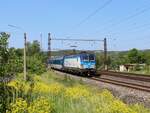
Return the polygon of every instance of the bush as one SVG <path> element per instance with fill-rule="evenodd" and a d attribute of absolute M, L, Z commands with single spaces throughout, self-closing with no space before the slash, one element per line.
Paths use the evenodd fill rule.
<path fill-rule="evenodd" d="M 9 83 L 8 85 L 15 88 L 18 93 L 21 88 L 22 88 L 22 92 L 24 92 L 22 98 L 18 95 L 19 97 L 16 96 L 15 101 L 10 101 L 12 102 L 9 107 L 9 110 L 7 107 L 7 113 L 25 113 L 23 112 L 30 113 L 142 113 L 149 113 L 149 110 L 145 109 L 143 106 L 139 105 L 127 105 L 121 101 L 115 98 L 110 91 L 106 90 L 98 91 L 96 89 L 92 89 L 86 86 L 76 82 L 75 84 L 70 86 L 68 85 L 64 85 L 64 81 L 60 83 L 58 83 L 58 78 L 52 75 L 47 74 L 43 74 L 43 76 L 35 76 L 32 78 L 34 85 L 30 85 L 30 82 L 23 82 L 16 80 Z M 68 82 L 72 84 L 71 80 L 67 81 Z M 61 78 L 61 80 L 65 80 L 63 79 Z"/>
<path fill-rule="evenodd" d="M 21 98 L 17 98 L 15 102 L 16 103 L 11 103 L 10 106 L 9 110 L 6 111 L 6 113 L 51 113 L 53 110 L 52 104 L 48 101 L 49 100 L 43 97 L 40 97 L 38 98 L 29 104 L 28 105 L 27 101 Z"/>
<path fill-rule="evenodd" d="M 38 98 L 32 102 L 28 108 L 28 113 L 51 113 L 53 111 L 53 107 L 50 101 L 44 97 L 40 97 Z"/>
<path fill-rule="evenodd" d="M 27 62 L 27 68 L 30 73 L 35 74 L 39 74 L 37 75 L 41 74 L 46 71 L 46 68 L 42 61 L 42 58 L 41 60 L 40 56 L 37 55 L 39 54 L 32 56 L 28 57 Z"/>
<path fill-rule="evenodd" d="M 10 109 L 6 111 L 8 112 L 5 113 L 27 113 L 28 108 L 27 107 L 27 102 L 21 98 L 17 98 L 15 102 L 16 103 L 11 103 L 10 105 Z"/>

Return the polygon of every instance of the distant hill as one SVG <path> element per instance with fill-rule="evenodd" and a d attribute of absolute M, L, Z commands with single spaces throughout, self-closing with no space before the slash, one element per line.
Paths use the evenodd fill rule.
<path fill-rule="evenodd" d="M 85 51 L 79 50 L 60 50 L 58 51 L 53 51 L 51 52 L 52 56 L 61 56 L 65 55 L 78 54 L 84 52 L 98 54 L 103 54 L 103 51 L 101 50 L 89 50 Z M 126 54 L 129 50 L 125 50 L 127 51 L 108 51 L 109 56 L 110 55 L 122 53 L 122 54 Z M 142 52 L 150 52 L 150 49 L 145 49 L 143 50 L 139 50 Z M 47 51 L 44 52 L 47 53 Z"/>

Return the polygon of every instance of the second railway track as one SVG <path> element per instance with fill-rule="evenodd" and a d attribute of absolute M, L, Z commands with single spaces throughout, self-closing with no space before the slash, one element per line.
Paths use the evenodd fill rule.
<path fill-rule="evenodd" d="M 105 83 L 112 84 L 119 86 L 125 87 L 138 90 L 141 91 L 143 91 L 150 92 L 150 76 L 143 75 L 139 74 L 127 73 L 118 72 L 108 71 L 98 71 L 97 74 L 99 76 L 95 76 L 89 77 L 87 78 L 89 79 Z M 76 75 L 77 77 L 77 74 L 70 73 L 73 75 Z M 82 77 L 82 75 L 81 75 L 78 77 Z M 70 74 L 69 72 L 68 74 Z"/>
<path fill-rule="evenodd" d="M 125 87 L 132 88 L 138 90 L 149 92 L 150 92 L 150 76 L 147 76 L 138 74 L 124 73 L 120 72 L 106 71 L 102 71 L 97 73 L 101 76 L 97 77 L 91 77 L 91 79 L 98 81 L 107 83 L 112 84 L 113 84 Z"/>
<path fill-rule="evenodd" d="M 127 73 L 113 72 L 107 71 L 102 71 L 99 73 L 98 71 L 99 76 L 87 77 L 80 75 L 80 76 L 76 74 L 64 73 L 65 72 L 56 71 L 57 74 L 60 75 L 61 78 L 62 74 L 64 78 L 69 78 L 81 81 L 89 85 L 91 85 L 100 89 L 107 89 L 116 97 L 122 100 L 126 103 L 130 104 L 134 104 L 137 103 L 142 104 L 147 107 L 149 108 L 150 106 L 150 84 L 149 79 L 150 81 L 150 76 L 140 75 L 133 74 Z"/>

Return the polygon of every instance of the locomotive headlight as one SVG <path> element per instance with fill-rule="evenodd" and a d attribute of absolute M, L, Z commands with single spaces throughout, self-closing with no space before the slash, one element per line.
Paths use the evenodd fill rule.
<path fill-rule="evenodd" d="M 95 68 L 95 65 L 91 65 L 91 68 Z"/>
<path fill-rule="evenodd" d="M 85 68 L 84 67 L 82 63 L 81 65 L 81 69 Z"/>
<path fill-rule="evenodd" d="M 95 68 L 95 65 L 93 65 L 93 68 Z"/>

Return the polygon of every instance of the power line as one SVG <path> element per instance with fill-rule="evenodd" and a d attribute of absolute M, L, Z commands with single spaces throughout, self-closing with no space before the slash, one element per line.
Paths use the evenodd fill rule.
<path fill-rule="evenodd" d="M 144 24 L 130 28 L 128 30 L 129 32 L 140 31 L 142 31 L 150 27 L 150 23 L 145 23 L 147 24 Z M 142 30 L 140 30 L 140 29 L 141 29 Z"/>
<path fill-rule="evenodd" d="M 103 41 L 105 40 L 92 39 L 62 39 L 58 38 L 54 38 L 50 40 L 55 40 L 68 41 Z"/>
<path fill-rule="evenodd" d="M 8 24 L 9 27 L 12 27 L 23 31 L 23 28 L 19 27 L 14 25 Z"/>
<path fill-rule="evenodd" d="M 133 14 L 128 16 L 125 18 L 121 20 L 116 23 L 112 23 L 109 27 L 110 28 L 111 26 L 115 27 L 113 26 L 117 26 L 125 22 L 126 21 L 130 20 L 131 19 L 144 13 L 149 10 L 150 10 L 150 7 L 146 7 L 148 8 L 145 8 Z M 96 33 L 99 32 L 98 30 Z M 108 28 L 103 28 L 106 29 Z"/>
<path fill-rule="evenodd" d="M 136 9 L 136 11 L 139 9 L 139 11 L 134 13 L 135 14 L 129 15 L 125 18 L 121 20 L 120 20 L 116 23 L 117 22 L 113 23 L 110 23 L 112 21 L 112 20 L 108 22 L 106 22 L 111 24 L 108 26 L 114 26 L 112 27 L 117 26 L 123 23 L 124 22 L 129 20 L 144 13 L 149 10 L 150 10 L 150 7 L 146 7 L 146 8 L 143 9 L 142 7 L 142 9 L 140 8 Z M 93 16 L 100 10 L 101 10 L 111 3 L 112 1 L 113 0 L 109 0 L 102 5 L 102 6 L 97 9 L 92 13 L 89 15 L 78 24 L 75 26 L 77 27 L 84 23 L 85 22 Z M 108 29 L 108 27 L 104 27 L 104 29 Z M 99 30 L 94 33 L 94 34 L 98 32 L 99 32 Z"/>
<path fill-rule="evenodd" d="M 80 22 L 75 26 L 77 27 L 81 25 L 92 17 L 96 14 L 101 10 L 103 9 L 113 1 L 111 0 L 107 0 L 109 1 L 106 1 L 103 5 L 99 7 L 90 14 Z"/>
<path fill-rule="evenodd" d="M 114 0 L 109 0 L 107 1 L 102 5 L 95 10 L 85 18 L 73 27 L 72 30 L 78 28 L 80 26 L 92 17 L 96 14 L 101 10 L 103 9 L 113 1 Z"/>
<path fill-rule="evenodd" d="M 96 42 L 103 42 L 104 44 L 105 40 L 93 39 L 70 39 L 62 38 L 64 39 L 60 38 L 62 39 L 58 38 L 51 38 L 51 41 L 55 41 L 59 42 L 57 41 L 66 42 L 76 42 L 72 45 L 76 45 L 74 46 L 78 45 L 78 48 L 80 44 L 78 43 L 81 42 L 87 42 L 85 44 L 89 45 L 88 46 L 88 50 L 91 42 L 95 43 Z M 71 43 L 68 44 L 64 46 L 67 47 L 65 46 L 70 46 L 68 47 L 72 46 Z M 89 43 L 90 44 L 87 44 L 88 41 Z M 62 44 L 63 44 L 63 43 L 62 42 Z M 94 45 L 95 47 L 95 44 Z M 55 46 L 56 48 L 56 45 Z M 62 47 L 61 46 L 61 48 L 62 48 Z M 58 49 L 58 48 L 57 47 L 57 49 Z M 91 49 L 91 48 L 90 47 L 90 49 Z"/>
<path fill-rule="evenodd" d="M 135 17 L 140 15 L 144 13 L 149 10 L 150 10 L 150 7 L 146 8 L 145 8 L 138 12 L 132 15 L 127 17 L 127 18 L 124 19 L 127 20 L 128 20 Z"/>

